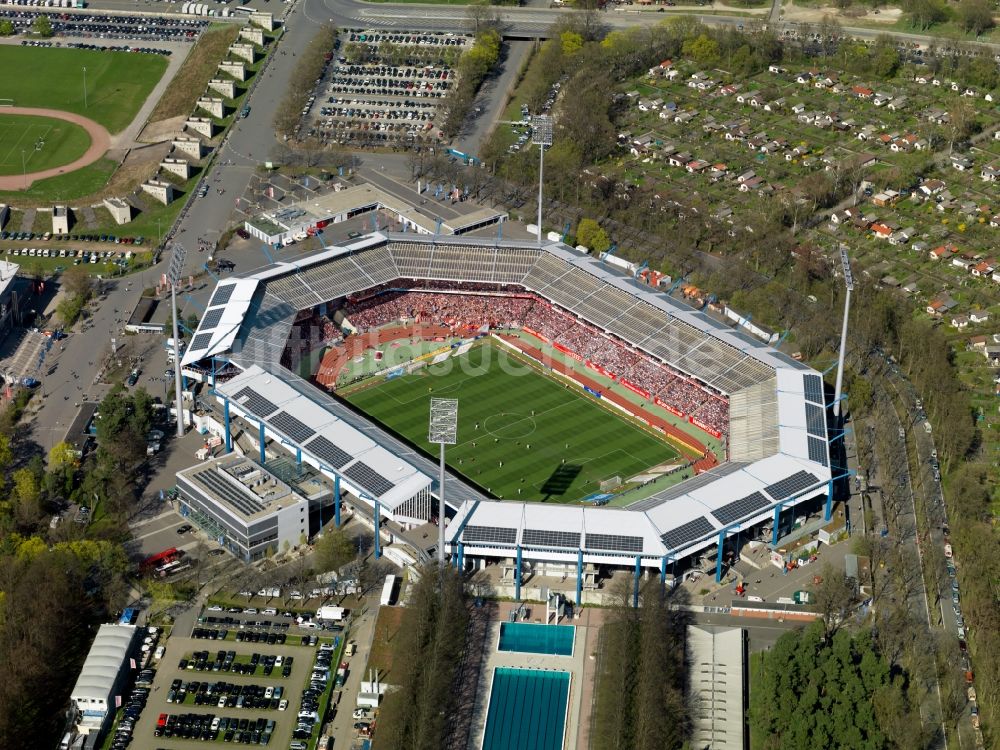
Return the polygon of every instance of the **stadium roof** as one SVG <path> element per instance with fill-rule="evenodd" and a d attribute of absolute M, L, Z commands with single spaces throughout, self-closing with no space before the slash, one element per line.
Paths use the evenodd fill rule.
<path fill-rule="evenodd" d="M 688 644 L 691 667 L 689 674 L 689 689 L 691 697 L 693 746 L 715 750 L 744 750 L 744 733 L 745 683 L 744 636 L 742 628 L 717 628 L 690 625 L 688 629 Z"/>
<path fill-rule="evenodd" d="M 584 534 L 586 513 L 600 513 L 612 525 L 618 517 L 643 539 L 642 554 L 671 555 L 710 546 L 720 530 L 740 528 L 768 517 L 777 502 L 794 503 L 825 490 L 830 474 L 822 378 L 816 371 L 757 340 L 598 261 L 556 242 L 483 241 L 463 237 L 376 233 L 291 261 L 281 261 L 220 284 L 183 362 L 190 365 L 210 355 L 222 354 L 248 372 L 217 390 L 231 398 L 238 389 L 232 383 L 252 382 L 290 405 L 284 411 L 326 431 L 329 441 L 356 460 L 371 455 L 372 468 L 390 477 L 435 476 L 435 464 L 278 364 L 297 311 L 398 279 L 427 279 L 521 285 L 730 396 L 729 456 L 732 462 L 653 496 L 624 510 L 545 506 L 539 524 L 552 512 L 553 528 Z M 509 514 L 508 527 L 527 531 L 523 518 L 536 512 L 513 503 L 494 504 L 449 472 L 449 503 L 468 501 L 462 516 Z M 237 305 L 216 320 L 207 317 L 222 301 L 230 286 Z M 310 454 L 308 437 L 300 442 L 264 417 L 267 426 Z"/>
<path fill-rule="evenodd" d="M 100 626 L 97 635 L 84 663 L 79 677 L 71 694 L 72 700 L 79 702 L 84 700 L 99 701 L 108 701 L 122 667 L 129 655 L 136 630 L 136 626 L 116 624 L 105 624 Z"/>
<path fill-rule="evenodd" d="M 325 409 L 278 377 L 255 365 L 215 389 L 217 394 L 229 401 L 231 409 L 257 423 L 264 423 L 266 432 L 295 448 L 300 448 L 321 468 L 339 474 L 356 493 L 377 500 L 389 510 L 393 510 L 432 484 L 431 477 L 366 435 L 330 410 Z"/>

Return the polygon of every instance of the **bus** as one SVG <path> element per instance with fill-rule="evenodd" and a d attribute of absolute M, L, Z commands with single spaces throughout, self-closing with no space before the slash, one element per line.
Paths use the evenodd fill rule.
<path fill-rule="evenodd" d="M 244 14 L 248 16 L 254 14 L 258 12 L 257 10 L 248 6 L 244 5 L 245 6 L 235 7 L 233 10 L 234 13 L 240 14 Z"/>
<path fill-rule="evenodd" d="M 147 574 L 154 571 L 158 571 L 165 564 L 177 559 L 182 556 L 182 552 L 175 547 L 171 547 L 147 558 L 140 563 L 140 569 L 142 573 Z"/>

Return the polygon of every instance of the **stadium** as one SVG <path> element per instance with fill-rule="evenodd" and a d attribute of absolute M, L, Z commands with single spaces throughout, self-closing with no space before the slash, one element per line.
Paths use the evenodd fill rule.
<path fill-rule="evenodd" d="M 526 571 L 576 580 L 576 602 L 604 576 L 619 569 L 666 579 L 694 569 L 721 571 L 748 539 L 776 544 L 798 515 L 821 512 L 830 520 L 833 489 L 822 377 L 803 363 L 659 291 L 641 275 L 631 276 L 558 242 L 536 243 L 376 232 L 348 243 L 220 281 L 181 361 L 186 375 L 208 383 L 223 413 L 227 451 L 235 416 L 254 429 L 263 463 L 268 439 L 332 480 L 337 523 L 343 493 L 369 508 L 375 524 L 388 517 L 407 529 L 437 521 L 438 468 L 426 439 L 429 398 L 441 395 L 459 399 L 459 434 L 444 481 L 448 516 L 446 551 L 464 570 L 498 564 L 518 599 Z"/>

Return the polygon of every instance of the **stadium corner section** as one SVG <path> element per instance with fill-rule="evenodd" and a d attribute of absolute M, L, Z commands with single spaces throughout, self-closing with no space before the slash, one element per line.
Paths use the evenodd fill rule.
<path fill-rule="evenodd" d="M 539 366 L 569 381 L 603 403 L 607 403 L 632 418 L 652 429 L 660 436 L 664 437 L 681 451 L 681 455 L 692 461 L 697 473 L 705 471 L 718 464 L 718 459 L 703 443 L 676 427 L 613 393 L 607 391 L 598 383 L 585 377 L 563 364 L 545 357 L 539 349 L 529 346 L 515 337 L 507 336 L 491 333 L 491 338 L 513 351 L 534 362 Z"/>

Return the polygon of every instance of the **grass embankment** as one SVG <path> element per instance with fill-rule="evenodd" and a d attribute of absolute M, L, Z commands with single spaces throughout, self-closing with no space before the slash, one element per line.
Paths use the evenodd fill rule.
<path fill-rule="evenodd" d="M 149 118 L 149 123 L 190 114 L 194 108 L 196 100 L 205 92 L 208 81 L 215 77 L 220 60 L 225 58 L 229 47 L 238 37 L 239 27 L 227 24 L 205 31 L 189 54 L 183 65 L 167 87 Z"/>

